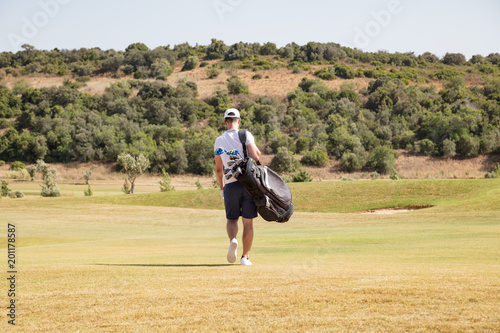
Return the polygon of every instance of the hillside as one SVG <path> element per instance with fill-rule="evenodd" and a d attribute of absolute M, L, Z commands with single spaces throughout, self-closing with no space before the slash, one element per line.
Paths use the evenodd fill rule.
<path fill-rule="evenodd" d="M 172 174 L 210 175 L 213 171 L 212 142 L 224 128 L 221 114 L 230 106 L 242 110 L 242 126 L 254 134 L 261 149 L 281 172 L 293 173 L 302 169 L 321 179 L 332 178 L 331 172 L 366 175 L 374 171 L 387 175 L 396 169 L 407 177 L 444 177 L 453 173 L 439 169 L 440 176 L 422 167 L 415 168 L 401 163 L 396 151 L 403 152 L 417 163 L 454 164 L 446 161 L 461 161 L 457 177 L 481 176 L 491 168 L 464 161 L 483 156 L 486 161 L 496 161 L 496 154 L 500 153 L 500 55 L 475 56 L 467 61 L 463 55 L 451 53 L 440 59 L 431 54 L 367 53 L 330 43 L 291 44 L 279 49 L 269 43 L 264 45 L 241 43 L 228 46 L 215 39 L 209 46 L 190 46 L 185 44 L 151 50 L 141 43 L 132 44 L 124 51 L 92 49 L 39 51 L 28 45 L 19 53 L 0 52 L 0 160 L 31 163 L 41 158 L 50 163 L 86 162 L 115 163 L 118 153 L 143 154 L 152 162 L 151 171 L 157 173 L 163 168 Z"/>

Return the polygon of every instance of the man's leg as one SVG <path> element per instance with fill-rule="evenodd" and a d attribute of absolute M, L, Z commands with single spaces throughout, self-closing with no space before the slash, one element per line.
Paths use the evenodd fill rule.
<path fill-rule="evenodd" d="M 252 245 L 254 232 L 253 229 L 253 219 L 250 219 L 242 218 L 244 230 L 243 231 L 243 256 L 247 258 L 249 257 L 249 253 L 251 249 Z"/>
<path fill-rule="evenodd" d="M 238 243 L 236 238 L 238 230 L 238 220 L 232 220 L 228 219 L 226 227 L 228 236 L 230 240 L 230 243 L 227 255 L 227 258 L 228 262 L 233 263 L 236 261 L 237 257 L 237 251 Z"/>
<path fill-rule="evenodd" d="M 229 219 L 228 218 L 226 227 L 228 236 L 231 241 L 234 238 L 236 238 L 238 230 L 238 220 L 231 220 Z"/>

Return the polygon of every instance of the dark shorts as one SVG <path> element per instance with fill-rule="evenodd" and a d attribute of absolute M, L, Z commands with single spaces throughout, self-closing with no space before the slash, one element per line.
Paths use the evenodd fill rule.
<path fill-rule="evenodd" d="M 237 220 L 241 216 L 247 219 L 252 219 L 257 217 L 257 207 L 248 193 L 244 188 L 239 182 L 233 182 L 225 185 L 224 190 L 224 201 L 226 214 L 226 218 L 230 220 Z"/>

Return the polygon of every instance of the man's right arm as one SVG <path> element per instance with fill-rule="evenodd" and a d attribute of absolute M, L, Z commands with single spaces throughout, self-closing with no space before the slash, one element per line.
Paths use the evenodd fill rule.
<path fill-rule="evenodd" d="M 222 158 L 218 155 L 217 155 L 213 158 L 215 158 L 216 169 L 216 173 L 217 179 L 219 183 L 220 189 L 222 189 L 224 188 L 223 177 L 223 163 Z"/>

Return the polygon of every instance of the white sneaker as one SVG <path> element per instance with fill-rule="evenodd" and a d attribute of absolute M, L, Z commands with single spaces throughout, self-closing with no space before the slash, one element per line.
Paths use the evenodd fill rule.
<path fill-rule="evenodd" d="M 229 263 L 234 263 L 236 260 L 237 256 L 237 252 L 238 242 L 236 238 L 233 238 L 230 242 L 230 244 L 227 255 L 227 259 Z"/>
<path fill-rule="evenodd" d="M 241 259 L 241 265 L 252 265 L 251 260 L 250 262 L 249 258 L 243 257 Z"/>

